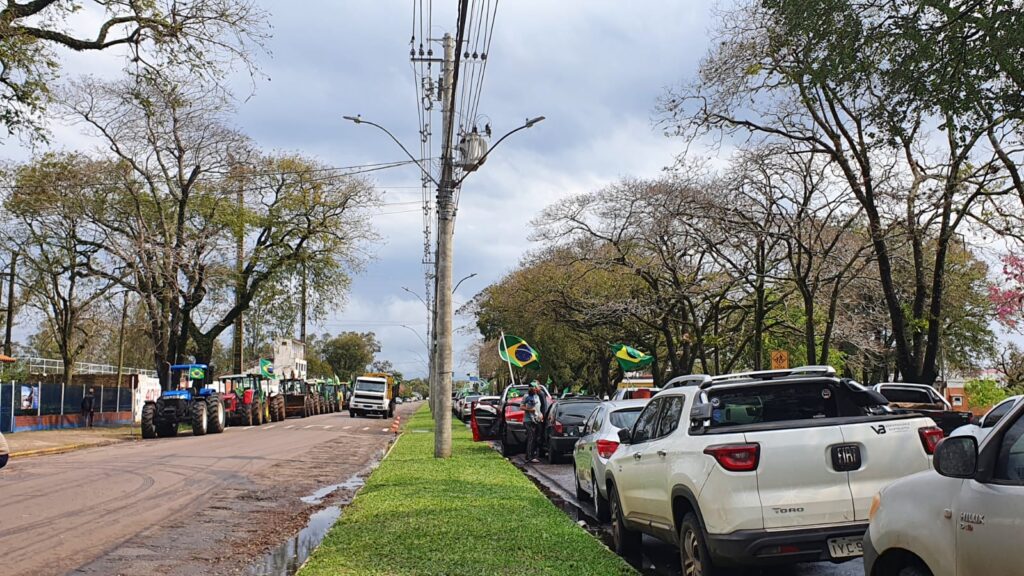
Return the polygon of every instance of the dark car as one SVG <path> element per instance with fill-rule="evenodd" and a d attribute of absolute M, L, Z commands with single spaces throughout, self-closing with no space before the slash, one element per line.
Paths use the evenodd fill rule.
<path fill-rule="evenodd" d="M 559 400 L 548 407 L 545 413 L 544 426 L 541 438 L 541 449 L 546 453 L 548 462 L 552 464 L 558 463 L 563 456 L 571 454 L 577 441 L 581 435 L 581 430 L 585 421 L 602 402 L 597 397 L 573 397 Z"/>
<path fill-rule="evenodd" d="M 471 426 L 475 441 L 496 440 L 500 442 L 502 455 L 507 457 L 522 451 L 526 443 L 526 434 L 524 422 L 524 413 L 521 407 L 521 402 L 528 392 L 529 385 L 511 385 L 505 388 L 497 407 L 478 403 L 474 408 L 471 415 Z M 542 415 L 553 401 L 545 386 L 538 386 Z"/>

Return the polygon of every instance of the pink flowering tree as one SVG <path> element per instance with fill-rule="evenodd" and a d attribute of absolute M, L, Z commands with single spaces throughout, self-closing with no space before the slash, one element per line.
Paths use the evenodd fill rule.
<path fill-rule="evenodd" d="M 994 306 L 999 321 L 1011 329 L 1016 329 L 1024 318 L 1024 257 L 1010 254 L 1003 258 L 1003 269 L 1004 281 L 1003 285 L 993 285 L 989 287 L 989 298 Z"/>

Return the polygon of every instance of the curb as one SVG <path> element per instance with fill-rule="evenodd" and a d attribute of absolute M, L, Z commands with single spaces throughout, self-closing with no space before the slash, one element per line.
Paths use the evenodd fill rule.
<path fill-rule="evenodd" d="M 11 459 L 38 456 L 59 454 L 78 450 L 86 448 L 106 446 L 118 443 L 121 441 L 113 441 L 111 442 L 89 443 L 82 443 L 65 445 L 31 450 L 25 450 L 17 452 L 12 452 L 8 455 Z"/>

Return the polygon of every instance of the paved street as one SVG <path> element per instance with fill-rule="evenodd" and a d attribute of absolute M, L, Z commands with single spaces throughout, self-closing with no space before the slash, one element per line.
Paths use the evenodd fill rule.
<path fill-rule="evenodd" d="M 574 478 L 571 464 L 550 465 L 545 463 L 524 465 L 522 456 L 516 456 L 514 461 L 518 467 L 525 468 L 530 476 L 539 482 L 553 494 L 555 500 L 561 499 L 568 503 L 562 507 L 576 519 L 586 521 L 591 532 L 599 530 L 606 532 L 607 527 L 595 528 L 594 513 L 592 504 L 578 502 L 574 496 Z M 643 540 L 643 557 L 630 559 L 630 563 L 647 575 L 670 576 L 677 576 L 681 574 L 678 553 L 675 548 L 657 539 L 645 536 Z M 836 565 L 826 563 L 802 565 L 763 571 L 764 576 L 863 576 L 863 563 L 860 559 Z M 574 514 L 573 507 L 581 509 L 585 515 Z"/>
<path fill-rule="evenodd" d="M 16 459 L 0 473 L 0 490 L 4 505 L 0 536 L 0 550 L 4 550 L 3 573 L 7 575 L 86 574 L 237 574 L 304 525 L 311 513 L 329 501 L 305 504 L 299 498 L 363 472 L 379 458 L 392 436 L 389 419 L 350 419 L 345 412 L 248 428 L 229 428 L 223 434 L 197 438 L 185 435 L 176 438 L 124 443 L 59 455 Z M 399 415 L 410 415 L 416 405 L 399 406 Z M 340 491 L 331 498 L 346 497 Z"/>

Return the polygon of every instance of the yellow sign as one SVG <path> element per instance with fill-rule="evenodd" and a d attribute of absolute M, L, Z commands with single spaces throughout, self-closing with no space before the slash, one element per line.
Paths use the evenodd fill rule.
<path fill-rule="evenodd" d="M 771 366 L 773 370 L 788 369 L 789 367 L 789 359 L 788 352 L 784 350 L 775 350 L 770 353 L 771 359 Z"/>

